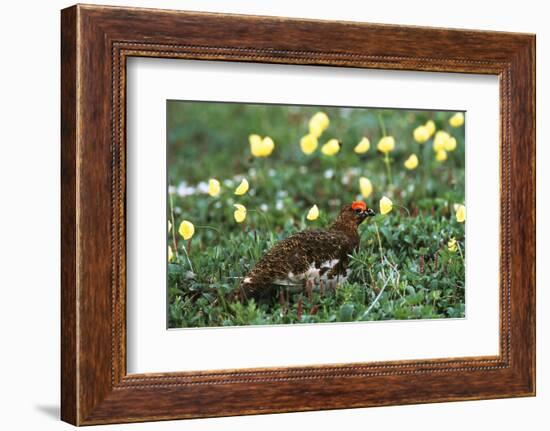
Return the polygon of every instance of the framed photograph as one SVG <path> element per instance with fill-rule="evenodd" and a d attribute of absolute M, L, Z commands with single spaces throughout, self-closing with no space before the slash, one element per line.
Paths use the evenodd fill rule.
<path fill-rule="evenodd" d="M 535 395 L 535 36 L 521 34 L 79 5 L 62 10 L 62 398 L 61 419 L 76 425 L 82 425 L 528 396 Z"/>

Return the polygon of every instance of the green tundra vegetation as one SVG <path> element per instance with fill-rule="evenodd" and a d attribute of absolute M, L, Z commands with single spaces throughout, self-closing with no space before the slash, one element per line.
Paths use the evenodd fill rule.
<path fill-rule="evenodd" d="M 455 112 L 410 110 L 169 101 L 167 106 L 168 184 L 167 232 L 168 324 L 169 328 L 443 318 L 460 318 L 465 316 L 465 151 L 464 114 Z M 275 285 L 272 295 L 260 300 L 242 299 L 235 295 L 243 278 L 266 251 L 279 240 L 301 230 L 328 226 L 344 204 L 361 199 L 378 214 L 359 225 L 362 246 L 350 258 L 351 275 L 346 282 L 331 290 L 321 285 L 310 290 Z"/>

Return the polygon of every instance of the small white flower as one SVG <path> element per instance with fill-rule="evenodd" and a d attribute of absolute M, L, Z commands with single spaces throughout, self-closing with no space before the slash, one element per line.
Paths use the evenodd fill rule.
<path fill-rule="evenodd" d="M 334 175 L 334 171 L 331 169 L 327 169 L 324 173 L 324 178 L 329 179 L 331 179 Z"/>
<path fill-rule="evenodd" d="M 264 203 L 263 202 L 260 206 L 260 210 L 264 212 L 267 212 L 268 210 L 268 205 Z"/>
<path fill-rule="evenodd" d="M 300 166 L 299 169 L 299 173 L 301 174 L 305 174 L 309 171 L 308 170 L 306 166 Z"/>
<path fill-rule="evenodd" d="M 281 200 L 277 200 L 276 203 L 276 209 L 279 211 L 283 210 L 284 206 L 283 201 Z"/>
<path fill-rule="evenodd" d="M 207 182 L 203 181 L 197 184 L 196 189 L 199 193 L 201 193 L 205 194 L 209 192 L 209 185 Z"/>
<path fill-rule="evenodd" d="M 196 191 L 195 187 L 189 186 L 188 186 L 186 182 L 181 182 L 178 186 L 176 190 L 176 193 L 181 197 L 185 197 L 191 195 L 193 195 Z"/>

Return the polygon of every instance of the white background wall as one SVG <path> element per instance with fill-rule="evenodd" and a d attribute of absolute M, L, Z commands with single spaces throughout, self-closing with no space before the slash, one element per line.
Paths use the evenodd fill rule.
<path fill-rule="evenodd" d="M 59 10 L 72 4 L 66 0 L 3 2 L 0 17 L 2 56 L 0 72 L 0 293 L 1 344 L 0 363 L 0 427 L 8 430 L 29 429 L 58 430 L 71 428 L 58 421 L 59 399 L 59 112 Z M 545 245 L 550 241 L 550 229 L 542 222 L 550 216 L 548 191 L 550 151 L 543 143 L 549 139 L 550 128 L 545 120 L 550 117 L 549 76 L 550 28 L 544 2 L 534 0 L 487 2 L 465 0 L 461 1 L 395 1 L 363 2 L 355 0 L 316 1 L 278 0 L 250 1 L 240 0 L 159 0 L 101 1 L 108 4 L 239 13 L 431 26 L 529 32 L 537 34 L 538 200 L 538 307 L 538 397 L 531 398 L 272 415 L 99 427 L 95 429 L 171 430 L 352 429 L 458 430 L 488 428 L 504 431 L 521 429 L 544 430 L 550 425 L 549 297 L 543 290 L 550 274 L 543 264 L 548 258 Z"/>

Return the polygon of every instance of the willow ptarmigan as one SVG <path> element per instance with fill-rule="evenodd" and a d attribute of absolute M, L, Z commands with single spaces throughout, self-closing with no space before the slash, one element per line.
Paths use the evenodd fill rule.
<path fill-rule="evenodd" d="M 345 205 L 336 219 L 328 229 L 305 230 L 292 235 L 274 245 L 259 261 L 256 265 L 245 277 L 241 286 L 241 294 L 248 298 L 263 296 L 275 284 L 304 284 L 310 280 L 317 284 L 322 281 L 328 285 L 342 283 L 348 277 L 348 269 L 349 255 L 359 247 L 360 239 L 358 227 L 368 216 L 372 216 L 376 213 L 363 202 L 356 201 L 351 204 Z"/>

